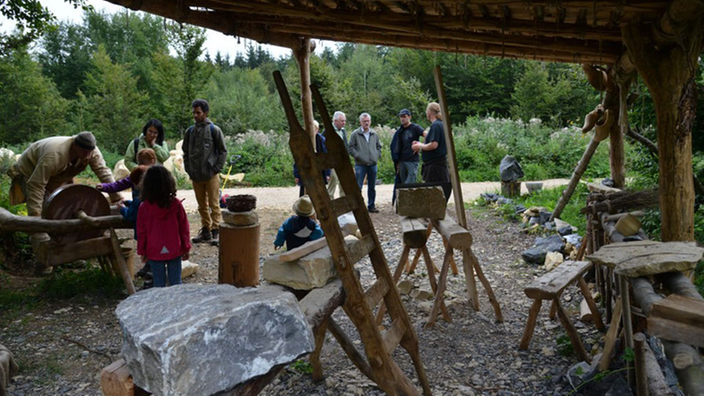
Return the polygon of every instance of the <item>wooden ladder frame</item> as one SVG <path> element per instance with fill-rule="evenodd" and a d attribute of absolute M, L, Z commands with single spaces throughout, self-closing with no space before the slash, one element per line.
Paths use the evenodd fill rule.
<path fill-rule="evenodd" d="M 417 336 L 409 317 L 403 305 L 359 188 L 344 144 L 337 134 L 328 134 L 326 142 L 328 153 L 315 152 L 309 135 L 299 123 L 286 86 L 280 72 L 275 70 L 274 78 L 290 128 L 289 144 L 304 184 L 315 208 L 317 217 L 324 232 L 340 279 L 346 292 L 346 298 L 343 309 L 359 332 L 366 354 L 366 359 L 360 354 L 338 326 L 332 321 L 328 321 L 328 328 L 356 366 L 385 392 L 391 395 L 416 395 L 420 394 L 392 357 L 393 352 L 399 344 L 409 352 L 425 395 L 432 394 L 420 356 Z M 362 236 L 359 242 L 347 249 L 337 216 L 348 212 L 353 212 Z M 353 266 L 368 254 L 377 280 L 368 290 L 363 290 Z M 331 201 L 321 174 L 322 169 L 335 169 L 346 196 Z M 382 333 L 376 324 L 373 311 L 383 298 L 391 319 L 391 325 Z M 329 114 L 320 94 L 315 86 L 310 87 L 327 131 L 334 130 Z"/>

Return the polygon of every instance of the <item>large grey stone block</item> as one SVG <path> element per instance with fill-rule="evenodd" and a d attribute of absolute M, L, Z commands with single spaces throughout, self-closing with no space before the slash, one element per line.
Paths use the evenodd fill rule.
<path fill-rule="evenodd" d="M 403 188 L 397 190 L 396 208 L 398 215 L 418 218 L 439 219 L 444 219 L 446 212 L 446 201 L 443 189 L 439 186 L 431 187 Z"/>
<path fill-rule="evenodd" d="M 445 211 L 447 208 L 447 201 L 445 201 L 445 194 L 440 186 L 433 187 L 399 188 L 396 192 L 396 212 L 401 216 L 415 217 L 420 218 L 442 220 L 445 218 Z"/>
<path fill-rule="evenodd" d="M 230 285 L 179 285 L 166 288 L 154 288 L 134 294 L 118 305 L 116 312 L 123 334 L 122 354 L 128 365 L 135 384 L 156 395 L 209 395 L 229 389 L 256 376 L 264 374 L 276 365 L 291 362 L 314 349 L 313 335 L 294 296 L 275 286 L 240 289 Z"/>
<path fill-rule="evenodd" d="M 262 270 L 264 279 L 268 282 L 287 286 L 297 290 L 309 290 L 323 286 L 333 279 L 337 277 L 337 273 L 329 247 L 327 246 L 296 260 L 290 261 L 281 261 L 278 256 L 272 256 L 266 259 L 263 265 Z M 349 246 L 359 241 L 355 236 L 346 236 L 345 243 Z"/>

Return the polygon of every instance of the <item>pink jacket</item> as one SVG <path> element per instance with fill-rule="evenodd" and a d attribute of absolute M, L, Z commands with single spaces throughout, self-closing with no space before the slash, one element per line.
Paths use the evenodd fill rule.
<path fill-rule="evenodd" d="M 147 201 L 141 203 L 138 213 L 137 222 L 137 238 L 138 244 L 137 253 L 141 256 L 146 256 L 150 260 L 170 260 L 178 257 L 191 250 L 189 225 L 185 211 L 180 200 L 174 199 L 170 207 L 165 209 Z"/>

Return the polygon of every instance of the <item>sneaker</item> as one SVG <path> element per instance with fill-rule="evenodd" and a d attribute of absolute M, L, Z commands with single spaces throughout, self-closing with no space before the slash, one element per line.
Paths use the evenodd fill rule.
<path fill-rule="evenodd" d="M 203 227 L 199 232 L 197 236 L 191 239 L 192 243 L 200 243 L 209 241 L 212 239 L 212 235 L 210 230 L 205 227 Z"/>
<path fill-rule="evenodd" d="M 375 207 L 370 207 L 369 209 L 368 207 L 368 212 L 371 213 L 379 213 L 379 210 Z"/>
<path fill-rule="evenodd" d="M 146 265 L 136 273 L 136 277 L 141 278 L 145 278 L 150 271 L 150 269 L 151 269 L 149 265 Z"/>
<path fill-rule="evenodd" d="M 219 246 L 219 229 L 212 229 L 211 232 L 212 238 L 210 242 L 212 246 Z"/>

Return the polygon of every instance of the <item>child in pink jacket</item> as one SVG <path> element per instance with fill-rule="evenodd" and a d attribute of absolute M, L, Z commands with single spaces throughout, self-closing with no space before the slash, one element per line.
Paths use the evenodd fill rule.
<path fill-rule="evenodd" d="M 170 172 L 161 165 L 154 165 L 148 170 L 142 183 L 141 198 L 142 202 L 139 208 L 137 220 L 137 233 L 138 247 L 137 252 L 141 257 L 143 263 L 150 263 L 155 287 L 162 287 L 166 286 L 167 271 L 170 285 L 181 284 L 181 268 L 182 260 L 188 260 L 191 246 L 189 225 L 185 211 L 180 200 L 176 199 L 176 183 Z"/>

